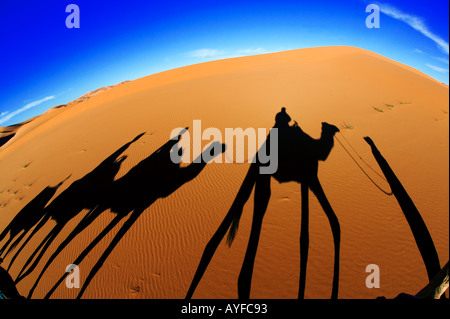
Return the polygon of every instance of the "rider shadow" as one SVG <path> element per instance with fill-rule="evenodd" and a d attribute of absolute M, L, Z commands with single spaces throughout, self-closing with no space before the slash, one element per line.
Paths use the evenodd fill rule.
<path fill-rule="evenodd" d="M 34 290 L 45 271 L 62 250 L 82 231 L 106 210 L 109 209 L 115 216 L 112 220 L 93 240 L 72 263 L 78 266 L 89 253 L 122 219 L 129 216 L 117 232 L 112 240 L 97 262 L 91 270 L 81 288 L 77 298 L 81 297 L 91 281 L 103 265 L 107 258 L 123 237 L 144 211 L 158 199 L 166 197 L 173 193 L 181 186 L 195 178 L 207 164 L 206 157 L 210 160 L 225 151 L 225 145 L 214 141 L 194 162 L 182 168 L 179 163 L 173 163 L 170 152 L 182 152 L 177 144 L 187 128 L 179 134 L 177 139 L 170 140 L 159 149 L 132 168 L 127 174 L 113 182 L 102 197 L 97 200 L 97 206 L 91 210 L 60 245 L 47 262 L 29 293 L 28 298 L 30 298 Z M 64 273 L 44 298 L 49 298 L 69 273 Z"/>
<path fill-rule="evenodd" d="M 254 187 L 254 211 L 251 232 L 244 260 L 238 280 L 238 298 L 247 300 L 250 296 L 251 281 L 256 253 L 263 220 L 271 194 L 270 183 L 273 176 L 279 183 L 291 182 L 301 183 L 301 196 L 302 200 L 301 217 L 300 252 L 300 275 L 298 299 L 304 298 L 309 242 L 308 222 L 309 218 L 309 188 L 314 193 L 328 218 L 331 226 L 334 241 L 335 253 L 332 292 L 331 296 L 334 300 L 338 296 L 340 237 L 340 228 L 338 220 L 322 188 L 318 178 L 318 161 L 325 161 L 330 153 L 334 144 L 334 135 L 340 129 L 327 123 L 322 123 L 322 133 L 320 139 L 314 139 L 302 131 L 295 121 L 294 126 L 289 126 L 290 118 L 283 107 L 281 112 L 276 115 L 276 122 L 274 126 L 278 135 L 278 168 L 274 174 L 262 174 L 260 170 L 262 166 L 259 154 L 270 148 L 271 132 L 250 166 L 249 170 L 230 209 L 216 232 L 208 243 L 204 251 L 198 267 L 186 296 L 187 299 L 191 298 L 217 248 L 229 229 L 227 241 L 229 246 L 235 237 L 244 205 L 248 200 Z"/>

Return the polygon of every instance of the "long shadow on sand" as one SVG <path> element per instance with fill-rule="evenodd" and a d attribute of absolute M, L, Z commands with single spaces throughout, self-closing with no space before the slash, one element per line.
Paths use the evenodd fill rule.
<path fill-rule="evenodd" d="M 15 255 L 20 252 L 34 234 L 47 223 L 50 218 L 57 222 L 55 226 L 27 260 L 16 280 L 16 284 L 34 270 L 52 242 L 68 222 L 85 209 L 90 209 L 87 213 L 68 236 L 61 243 L 46 262 L 29 293 L 27 298 L 31 297 L 40 280 L 50 265 L 71 241 L 101 215 L 105 211 L 109 209 L 115 216 L 112 220 L 92 241 L 72 263 L 78 266 L 89 253 L 122 219 L 127 218 L 92 269 L 80 290 L 77 298 L 81 297 L 91 281 L 115 247 L 142 213 L 159 198 L 167 197 L 187 182 L 195 178 L 203 169 L 207 163 L 203 159 L 207 153 L 207 158 L 211 159 L 220 153 L 216 150 L 225 151 L 225 145 L 214 143 L 200 155 L 199 162 L 195 161 L 186 167 L 182 167 L 171 160 L 170 151 L 182 152 L 176 145 L 186 129 L 176 138 L 170 140 L 130 170 L 125 176 L 113 181 L 125 157 L 119 157 L 129 146 L 140 138 L 143 134 L 138 135 L 134 140 L 126 144 L 101 163 L 98 167 L 81 179 L 73 183 L 44 209 L 44 214 L 30 236 Z M 69 273 L 64 273 L 44 298 L 49 298 Z"/>
<path fill-rule="evenodd" d="M 4 258 L 10 253 L 34 226 L 44 217 L 45 213 L 44 209 L 47 204 L 54 195 L 63 182 L 61 182 L 55 186 L 48 186 L 43 190 L 20 211 L 3 231 L 0 235 L 0 242 L 9 234 L 9 238 L 6 242 L 0 249 L 0 257 L 5 252 Z"/>
<path fill-rule="evenodd" d="M 2 252 L 6 249 L 8 245 L 14 238 L 18 237 L 12 244 L 6 252 L 4 258 L 12 251 L 30 230 L 34 227 L 32 232 L 20 247 L 13 257 L 8 267 L 8 271 L 20 253 L 26 246 L 29 242 L 49 220 L 54 220 L 56 224 L 27 260 L 15 280 L 16 284 L 33 271 L 48 248 L 67 223 L 75 217 L 84 209 L 94 209 L 105 195 L 119 169 L 121 164 L 125 157 L 118 158 L 129 146 L 140 138 L 144 134 L 140 134 L 133 140 L 120 148 L 89 173 L 82 178 L 74 182 L 47 206 L 46 205 L 55 193 L 57 189 L 64 181 L 53 187 L 48 187 L 45 189 L 21 210 L 3 232 L 0 238 L 1 239 L 10 231 L 10 237 L 6 244 L 2 247 Z M 22 234 L 18 236 L 21 230 Z"/>
<path fill-rule="evenodd" d="M 441 269 L 439 259 L 433 240 L 425 223 L 414 203 L 388 163 L 382 155 L 370 137 L 365 137 L 364 140 L 370 145 L 373 154 L 391 188 L 393 194 L 396 198 L 402 210 L 411 230 L 422 258 L 425 265 L 429 281 L 431 281 L 438 274 Z M 442 298 L 446 298 L 444 294 Z"/>
<path fill-rule="evenodd" d="M 300 276 L 298 298 L 304 299 L 309 242 L 308 222 L 309 218 L 309 188 L 314 193 L 323 209 L 330 223 L 334 241 L 335 250 L 333 280 L 331 298 L 336 299 L 338 295 L 340 238 L 340 226 L 337 218 L 323 190 L 318 177 L 318 162 L 326 160 L 331 151 L 334 144 L 333 136 L 340 130 L 332 124 L 322 123 L 322 133 L 320 139 L 314 139 L 302 131 L 298 125 L 288 126 L 291 119 L 284 108 L 275 117 L 275 126 L 278 137 L 278 168 L 274 174 L 261 174 L 260 169 L 261 165 L 260 156 L 269 149 L 270 135 L 275 131 L 271 131 L 266 141 L 256 155 L 255 160 L 251 165 L 234 201 L 221 224 L 206 246 L 199 264 L 186 296 L 187 300 L 192 297 L 218 246 L 228 231 L 228 244 L 231 245 L 237 231 L 244 205 L 248 200 L 254 187 L 254 208 L 252 224 L 249 241 L 238 281 L 238 299 L 250 299 L 251 282 L 254 264 L 263 220 L 271 194 L 271 176 L 280 183 L 291 182 L 300 183 L 302 204 L 301 215 L 300 254 Z"/>

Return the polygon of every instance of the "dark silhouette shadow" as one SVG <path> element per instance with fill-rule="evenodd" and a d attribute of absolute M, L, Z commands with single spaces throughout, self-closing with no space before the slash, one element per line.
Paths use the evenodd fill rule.
<path fill-rule="evenodd" d="M 224 151 L 226 146 L 216 142 L 212 143 L 199 157 L 199 161 L 183 167 L 171 161 L 170 152 L 183 152 L 177 146 L 182 134 L 188 129 L 186 128 L 177 138 L 170 140 L 160 148 L 131 169 L 126 175 L 105 186 L 104 191 L 96 196 L 95 203 L 84 203 L 83 207 L 90 207 L 91 209 L 82 220 L 60 245 L 47 261 L 30 291 L 28 297 L 30 298 L 43 275 L 53 261 L 68 244 L 108 208 L 115 216 L 111 222 L 101 231 L 73 262 L 78 266 L 94 247 L 123 219 L 128 216 L 125 221 L 88 275 L 81 288 L 77 298 L 81 298 L 89 284 L 113 250 L 130 228 L 144 211 L 159 198 L 167 197 L 184 184 L 196 177 L 203 169 L 207 163 L 203 159 L 207 153 L 210 160 Z M 69 273 L 64 273 L 44 298 L 49 298 Z M 65 205 L 65 201 L 60 204 Z"/>
<path fill-rule="evenodd" d="M 4 268 L 0 266 L 0 295 L 0 299 L 24 299 L 24 297 L 20 295 L 15 285 L 13 280 L 9 274 Z M 1 259 L 0 257 L 0 265 L 3 261 L 2 257 Z"/>
<path fill-rule="evenodd" d="M 5 144 L 16 135 L 14 134 L 16 133 L 8 135 L 1 137 L 0 138 L 0 147 L 1 147 Z"/>
<path fill-rule="evenodd" d="M 337 218 L 323 191 L 317 175 L 318 171 L 318 160 L 325 161 L 334 145 L 334 134 L 339 131 L 337 127 L 326 123 L 322 123 L 322 133 L 320 139 L 314 139 L 302 131 L 295 121 L 294 126 L 289 126 L 290 118 L 284 107 L 276 116 L 274 128 L 278 128 L 278 169 L 273 175 L 261 174 L 259 169 L 262 165 L 259 157 L 260 151 L 270 149 L 270 134 L 261 148 L 256 155 L 255 160 L 251 165 L 246 176 L 230 209 L 219 227 L 206 246 L 198 267 L 186 296 L 187 300 L 191 298 L 216 250 L 228 230 L 229 230 L 227 241 L 229 246 L 235 237 L 244 205 L 248 200 L 254 187 L 254 211 L 251 232 L 242 268 L 238 280 L 238 295 L 240 299 L 248 299 L 250 295 L 252 272 L 264 215 L 271 195 L 270 184 L 271 176 L 281 183 L 294 181 L 301 184 L 302 207 L 301 211 L 302 217 L 300 240 L 300 277 L 298 298 L 304 298 L 309 242 L 308 224 L 309 210 L 308 195 L 310 188 L 317 197 L 329 220 L 333 235 L 335 251 L 333 282 L 331 298 L 335 299 L 338 295 L 339 269 L 340 226 Z"/>
<path fill-rule="evenodd" d="M 396 198 L 400 206 L 409 225 L 425 265 L 429 281 L 430 281 L 438 274 L 441 269 L 437 252 L 431 236 L 426 225 L 414 203 L 384 157 L 381 154 L 370 137 L 365 137 L 364 139 L 370 146 L 373 154 L 388 182 L 391 188 L 392 192 Z"/>
<path fill-rule="evenodd" d="M 433 279 L 422 289 L 418 292 L 415 296 L 422 299 L 447 299 L 444 292 L 448 289 L 449 285 L 449 260 L 445 265 Z"/>
<path fill-rule="evenodd" d="M 9 238 L 0 250 L 0 257 L 12 241 L 16 238 L 16 239 L 5 253 L 4 258 L 8 255 L 10 251 L 14 249 L 30 230 L 33 227 L 43 218 L 45 213 L 44 209 L 47 204 L 54 195 L 59 187 L 63 184 L 65 180 L 54 186 L 48 186 L 32 200 L 20 211 L 3 231 L 0 235 L 0 241 L 2 241 L 9 232 Z"/>
<path fill-rule="evenodd" d="M 80 179 L 74 182 L 48 205 L 43 211 L 42 216 L 32 232 L 18 250 L 12 259 L 8 268 L 10 268 L 19 254 L 32 238 L 50 219 L 54 220 L 56 224 L 27 260 L 15 280 L 16 284 L 19 282 L 33 271 L 51 244 L 67 223 L 80 213 L 84 209 L 94 209 L 98 204 L 98 199 L 104 196 L 106 190 L 113 181 L 115 176 L 119 170 L 125 156 L 119 157 L 129 146 L 140 138 L 145 133 L 141 133 L 132 140 L 120 148 L 106 159 L 92 171 Z"/>

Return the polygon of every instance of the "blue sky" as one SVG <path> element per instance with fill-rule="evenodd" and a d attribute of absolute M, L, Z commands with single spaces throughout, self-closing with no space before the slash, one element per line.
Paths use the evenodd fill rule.
<path fill-rule="evenodd" d="M 169 69 L 201 62 L 231 57 L 319 46 L 346 45 L 364 48 L 413 67 L 444 83 L 449 83 L 449 1 L 374 1 L 370 0 L 326 1 L 253 1 L 216 0 L 202 1 L 162 1 L 134 0 L 130 1 L 54 0 L 39 1 L 3 0 L 0 4 L 0 126 L 7 126 L 23 121 L 59 104 L 64 104 L 92 90 L 127 80 L 131 80 Z M 376 3 L 381 10 L 380 28 L 366 28 L 366 5 Z M 66 28 L 66 6 L 72 3 L 77 4 L 80 10 L 80 28 Z"/>

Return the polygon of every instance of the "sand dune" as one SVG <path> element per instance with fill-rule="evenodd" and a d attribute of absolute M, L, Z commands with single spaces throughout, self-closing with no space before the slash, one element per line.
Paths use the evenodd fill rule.
<path fill-rule="evenodd" d="M 283 105 L 305 132 L 316 138 L 320 137 L 321 122 L 333 123 L 342 130 L 336 137 L 343 143 L 348 140 L 369 165 L 380 171 L 363 136 L 370 136 L 398 176 L 419 210 L 434 241 L 442 267 L 449 258 L 449 165 L 449 92 L 447 86 L 414 69 L 366 50 L 350 47 L 322 47 L 214 61 L 175 69 L 95 91 L 62 107 L 57 107 L 17 127 L 0 128 L 0 139 L 15 134 L 0 149 L 0 231 L 6 228 L 18 213 L 47 187 L 55 187 L 46 199 L 49 206 L 78 180 L 91 181 L 83 178 L 124 145 L 129 145 L 115 159 L 124 156 L 112 177 L 116 181 L 131 175 L 135 167 L 169 140 L 172 128 L 189 126 L 192 134 L 193 120 L 201 120 L 203 128 L 216 127 L 224 134 L 226 128 L 271 128 L 276 114 Z M 212 163 L 204 167 L 193 179 L 184 182 L 166 197 L 160 196 L 145 209 L 113 250 L 86 289 L 82 298 L 184 298 L 206 245 L 228 211 L 249 168 L 249 164 Z M 319 178 L 341 225 L 341 261 L 339 298 L 374 298 L 378 296 L 394 297 L 401 292 L 416 294 L 427 282 L 427 274 L 410 229 L 396 200 L 380 192 L 359 169 L 337 142 L 328 159 L 319 165 Z M 296 298 L 299 278 L 300 186 L 295 183 L 280 184 L 272 179 L 272 197 L 265 217 L 254 269 L 251 298 Z M 250 231 L 253 205 L 252 196 L 244 209 L 238 234 L 230 249 L 223 241 L 197 289 L 194 298 L 236 298 L 238 277 Z M 310 194 L 310 245 L 305 298 L 330 298 L 333 263 L 333 242 L 329 224 L 315 197 Z M 108 207 L 62 250 L 44 273 L 33 293 L 32 298 L 43 298 L 77 257 L 117 215 Z M 34 270 L 18 284 L 18 291 L 27 296 L 48 259 L 63 241 L 88 213 L 89 207 L 83 208 L 67 223 L 45 252 Z M 126 216 L 94 247 L 79 265 L 82 285 L 98 260 L 126 221 Z M 15 278 L 29 257 L 59 220 L 50 218 L 14 260 L 10 273 Z M 116 195 L 122 204 L 153 196 L 159 180 L 165 180 L 164 172 L 151 172 L 156 179 L 129 185 L 127 196 Z M 365 286 L 366 268 L 370 263 L 380 266 L 380 289 L 369 289 Z M 107 192 L 106 181 L 97 180 L 90 191 L 83 188 L 72 193 L 79 198 Z M 54 292 L 51 298 L 75 298 L 80 289 L 67 289 L 63 281 Z M 388 184 L 373 173 L 373 179 L 388 191 Z M 20 245 L 5 258 L 4 266 L 8 265 Z M 76 200 L 63 202 L 68 210 Z M 9 233 L 0 243 L 6 243 Z"/>

